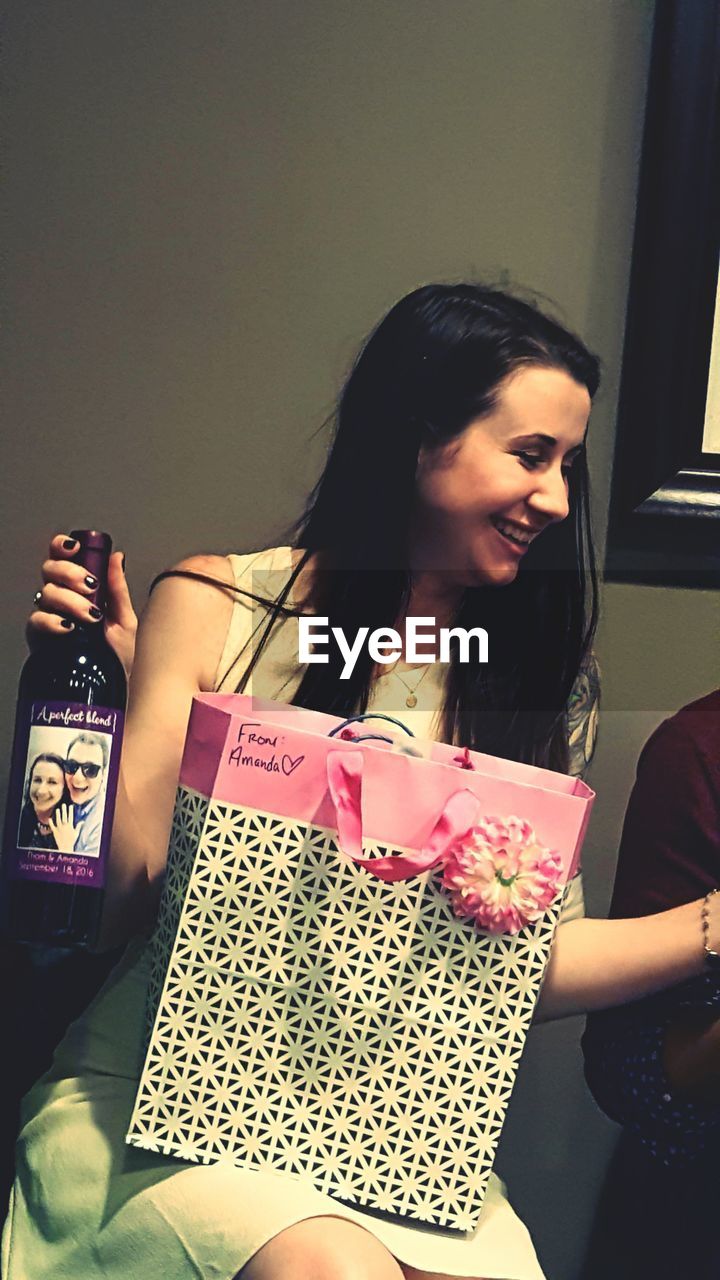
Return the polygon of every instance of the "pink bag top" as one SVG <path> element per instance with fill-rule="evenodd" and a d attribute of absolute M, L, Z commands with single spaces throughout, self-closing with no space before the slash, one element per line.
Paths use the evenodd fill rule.
<path fill-rule="evenodd" d="M 450 842 L 481 817 L 518 817 L 540 833 L 544 844 L 558 851 L 562 864 L 562 884 L 575 874 L 594 796 L 582 779 L 436 742 L 411 745 L 422 747 L 421 756 L 392 751 L 374 737 L 360 741 L 327 736 L 344 724 L 338 717 L 242 694 L 200 694 L 193 701 L 179 783 L 215 800 L 240 805 L 338 831 L 338 843 L 347 855 L 385 879 L 407 878 L 435 866 Z M 403 851 L 401 856 L 370 860 L 362 858 L 362 838 Z"/>

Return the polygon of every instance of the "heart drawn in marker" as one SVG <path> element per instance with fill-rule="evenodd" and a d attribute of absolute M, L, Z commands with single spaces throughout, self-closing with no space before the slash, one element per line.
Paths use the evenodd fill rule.
<path fill-rule="evenodd" d="M 286 753 L 282 758 L 281 765 L 283 773 L 287 776 L 291 775 L 294 771 L 304 760 L 305 756 L 301 755 L 294 759 Z"/>

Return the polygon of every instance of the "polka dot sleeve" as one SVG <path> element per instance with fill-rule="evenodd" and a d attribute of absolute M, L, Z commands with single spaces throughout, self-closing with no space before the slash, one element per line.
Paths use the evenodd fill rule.
<path fill-rule="evenodd" d="M 586 1080 L 595 1099 L 603 1111 L 637 1137 L 650 1152 L 664 1164 L 687 1163 L 701 1156 L 720 1127 L 720 1103 L 696 1102 L 684 1094 L 674 1091 L 663 1068 L 663 1046 L 668 1025 L 684 1010 L 715 1010 L 720 1017 L 720 976 L 709 973 L 650 999 L 593 1017 L 583 1038 Z"/>

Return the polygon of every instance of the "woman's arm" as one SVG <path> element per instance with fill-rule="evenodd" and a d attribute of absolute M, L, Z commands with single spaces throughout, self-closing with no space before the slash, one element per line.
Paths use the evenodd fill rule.
<path fill-rule="evenodd" d="M 704 972 L 704 955 L 701 910 L 702 899 L 652 916 L 619 920 L 579 919 L 558 926 L 535 1018 L 540 1021 L 603 1009 L 637 1000 Z M 715 895 L 710 904 L 710 935 L 714 944 L 720 944 L 720 895 Z"/>
<path fill-rule="evenodd" d="M 176 789 L 192 697 L 199 692 L 212 690 L 230 618 L 233 598 L 231 591 L 180 577 L 162 580 L 151 597 L 139 627 L 129 697 L 99 949 L 113 948 L 151 925 L 156 910 L 165 864 Z M 199 556 L 188 559 L 177 567 L 210 575 L 231 586 L 232 574 L 229 562 L 223 557 Z"/>

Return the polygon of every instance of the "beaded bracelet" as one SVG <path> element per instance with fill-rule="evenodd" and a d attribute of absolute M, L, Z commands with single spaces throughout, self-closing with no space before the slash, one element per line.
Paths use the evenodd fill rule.
<path fill-rule="evenodd" d="M 701 912 L 701 917 L 703 936 L 703 942 L 705 963 L 706 967 L 714 972 L 720 970 L 720 954 L 710 946 L 709 925 L 709 910 L 710 900 L 716 893 L 720 892 L 720 887 L 717 887 L 708 892 L 703 901 Z"/>

